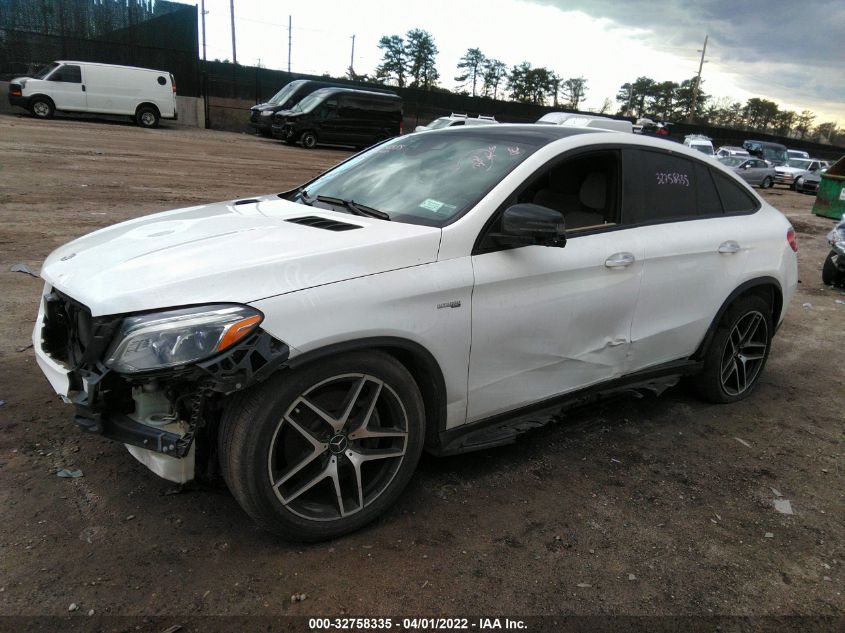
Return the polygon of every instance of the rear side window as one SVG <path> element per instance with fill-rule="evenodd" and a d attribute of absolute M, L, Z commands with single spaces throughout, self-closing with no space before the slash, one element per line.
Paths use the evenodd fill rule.
<path fill-rule="evenodd" d="M 81 83 L 81 70 L 79 66 L 73 65 L 63 65 L 52 74 L 48 80 L 53 81 L 72 83 Z"/>
<path fill-rule="evenodd" d="M 622 218 L 624 224 L 637 224 L 685 219 L 699 216 L 696 188 L 696 163 L 683 157 L 665 152 L 636 149 L 623 151 L 624 161 L 624 189 Z"/>
<path fill-rule="evenodd" d="M 728 177 L 720 173 L 714 171 L 713 174 L 724 209 L 726 214 L 743 213 L 750 213 L 754 211 L 758 208 L 758 203 L 753 197 L 738 184 L 734 182 Z"/>
<path fill-rule="evenodd" d="M 695 163 L 697 203 L 699 214 L 707 216 L 717 216 L 723 213 L 722 205 L 710 169 L 701 163 Z"/>

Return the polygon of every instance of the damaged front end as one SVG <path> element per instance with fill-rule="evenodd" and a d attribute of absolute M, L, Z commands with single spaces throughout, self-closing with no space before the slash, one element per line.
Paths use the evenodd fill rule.
<path fill-rule="evenodd" d="M 219 304 L 129 315 L 93 317 L 87 307 L 47 285 L 33 339 L 39 364 L 62 398 L 76 406 L 75 421 L 82 429 L 125 443 L 130 453 L 161 477 L 181 483 L 193 479 L 197 470 L 207 474 L 214 465 L 216 426 L 225 396 L 264 380 L 283 365 L 289 356 L 289 348 L 259 327 L 264 315 L 248 306 Z"/>

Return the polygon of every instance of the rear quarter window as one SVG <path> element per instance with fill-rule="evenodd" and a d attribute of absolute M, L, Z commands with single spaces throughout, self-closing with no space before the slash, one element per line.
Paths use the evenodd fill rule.
<path fill-rule="evenodd" d="M 737 214 L 752 213 L 758 209 L 759 205 L 757 200 L 739 184 L 735 182 L 729 177 L 714 170 L 713 174 L 725 214 Z"/>

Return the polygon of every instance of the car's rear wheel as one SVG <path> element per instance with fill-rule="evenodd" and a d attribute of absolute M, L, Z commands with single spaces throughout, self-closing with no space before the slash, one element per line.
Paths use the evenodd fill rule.
<path fill-rule="evenodd" d="M 411 478 L 420 457 L 424 435 L 424 407 L 418 387 L 407 370 L 391 356 L 376 352 L 356 352 L 287 372 L 231 399 L 224 412 L 220 436 L 221 470 L 232 493 L 244 509 L 262 528 L 290 539 L 305 541 L 326 540 L 355 530 L 372 521 L 394 502 Z"/>
<path fill-rule="evenodd" d="M 768 177 L 765 177 L 761 184 L 761 188 L 766 189 L 771 188 L 773 185 L 773 181 L 771 177 L 767 176 Z"/>
<path fill-rule="evenodd" d="M 53 117 L 55 109 L 53 103 L 48 99 L 44 97 L 34 97 L 30 103 L 30 112 L 34 117 L 42 119 L 49 119 Z"/>
<path fill-rule="evenodd" d="M 136 124 L 145 128 L 156 128 L 159 123 L 159 114 L 154 108 L 145 106 L 139 108 L 136 113 Z"/>
<path fill-rule="evenodd" d="M 704 367 L 693 383 L 701 396 L 710 402 L 725 403 L 741 400 L 748 396 L 756 385 L 768 358 L 773 331 L 771 307 L 767 301 L 758 295 L 748 295 L 740 298 L 727 309 L 720 322 L 704 357 Z"/>
<path fill-rule="evenodd" d="M 312 149 L 316 146 L 317 142 L 317 136 L 312 132 L 308 131 L 301 134 L 300 141 L 303 147 L 307 149 Z"/>

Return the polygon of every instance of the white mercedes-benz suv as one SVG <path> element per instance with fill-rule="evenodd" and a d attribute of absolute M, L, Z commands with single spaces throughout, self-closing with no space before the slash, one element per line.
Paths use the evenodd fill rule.
<path fill-rule="evenodd" d="M 790 222 L 729 171 L 694 150 L 666 141 L 597 129 L 528 125 L 497 125 L 434 131 L 392 139 L 349 159 L 293 191 L 155 214 L 102 229 L 57 249 L 41 270 L 46 283 L 33 336 L 38 363 L 56 391 L 75 406 L 78 426 L 126 444 L 130 452 L 158 475 L 179 482 L 219 471 L 246 512 L 262 527 L 292 539 L 321 540 L 360 528 L 383 512 L 407 485 L 423 450 L 445 455 L 503 444 L 575 404 L 625 389 L 661 391 L 688 375 L 706 399 L 724 404 L 748 397 L 759 378 L 797 281 L 796 242 Z"/>

